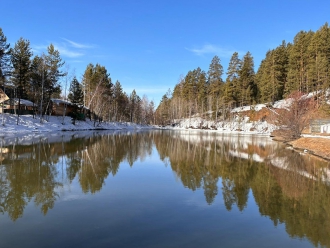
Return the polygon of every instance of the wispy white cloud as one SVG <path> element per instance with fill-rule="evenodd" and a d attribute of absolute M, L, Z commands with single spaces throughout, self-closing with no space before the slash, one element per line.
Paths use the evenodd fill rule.
<path fill-rule="evenodd" d="M 223 57 L 230 58 L 235 51 L 236 50 L 221 47 L 216 45 L 208 44 L 206 44 L 199 48 L 187 48 L 185 49 L 199 56 L 202 56 L 206 54 L 215 54 L 221 57 Z M 240 53 L 238 50 L 237 52 Z"/>
<path fill-rule="evenodd" d="M 31 47 L 33 53 L 35 54 L 39 54 L 47 50 L 47 46 L 45 45 L 36 45 Z"/>
<path fill-rule="evenodd" d="M 61 38 L 68 43 L 69 43 L 69 45 L 75 48 L 81 48 L 79 49 L 84 48 L 92 48 L 95 46 L 79 43 L 75 42 L 71 40 L 65 38 Z"/>
<path fill-rule="evenodd" d="M 84 55 L 85 54 L 80 51 L 77 51 L 67 48 L 68 47 L 62 44 L 58 44 L 54 43 L 53 46 L 54 44 L 55 49 L 59 51 L 61 55 L 67 57 L 71 58 L 75 58 L 80 57 Z"/>
<path fill-rule="evenodd" d="M 93 48 L 94 46 L 84 44 L 76 42 L 73 41 L 65 38 L 62 38 L 63 41 L 59 42 L 50 42 L 54 45 L 55 49 L 59 51 L 61 56 L 69 58 L 76 58 L 81 57 L 85 55 L 87 49 Z M 32 47 L 32 51 L 36 54 L 40 54 L 43 52 L 47 53 L 47 47 L 50 45 L 36 45 Z"/>
<path fill-rule="evenodd" d="M 74 63 L 83 63 L 86 61 L 80 60 L 72 59 L 74 60 L 70 60 L 69 62 Z"/>

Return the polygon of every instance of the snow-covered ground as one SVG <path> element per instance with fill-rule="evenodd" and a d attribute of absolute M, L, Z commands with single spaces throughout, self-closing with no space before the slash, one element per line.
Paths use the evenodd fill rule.
<path fill-rule="evenodd" d="M 23 134 L 38 133 L 52 132 L 61 131 L 67 131 L 90 130 L 132 130 L 136 129 L 153 128 L 150 126 L 145 126 L 132 123 L 105 122 L 93 124 L 95 123 L 89 120 L 83 121 L 76 121 L 74 126 L 72 122 L 71 117 L 53 116 L 45 117 L 42 121 L 37 115 L 34 119 L 32 115 L 24 115 L 20 116 L 17 125 L 17 116 L 10 114 L 0 114 L 0 136 L 6 136 Z"/>
<path fill-rule="evenodd" d="M 244 119 L 238 116 L 232 121 L 220 121 L 218 122 L 205 120 L 199 117 L 189 118 L 188 119 L 176 120 L 175 123 L 178 123 L 173 127 L 168 127 L 166 128 L 181 129 L 205 129 L 209 131 L 213 131 L 225 133 L 235 133 L 258 134 L 262 134 L 269 135 L 272 131 L 276 129 L 275 125 L 267 123 L 266 121 L 249 121 L 249 118 L 245 117 Z"/>

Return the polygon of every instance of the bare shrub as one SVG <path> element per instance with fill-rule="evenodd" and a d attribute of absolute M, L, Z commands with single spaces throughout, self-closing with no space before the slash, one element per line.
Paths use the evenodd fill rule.
<path fill-rule="evenodd" d="M 293 92 L 286 100 L 290 103 L 288 107 L 279 111 L 276 117 L 276 124 L 281 128 L 279 129 L 286 140 L 293 140 L 299 138 L 303 130 L 309 125 L 309 121 L 314 117 L 312 116 L 316 113 L 317 107 L 316 102 L 313 97 L 308 97 L 300 92 Z"/>

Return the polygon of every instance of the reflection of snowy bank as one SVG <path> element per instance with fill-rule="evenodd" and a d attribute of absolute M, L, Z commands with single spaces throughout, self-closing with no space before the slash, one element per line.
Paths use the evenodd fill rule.
<path fill-rule="evenodd" d="M 329 186 L 330 184 L 330 170 L 326 168 L 321 168 L 315 172 L 319 175 L 319 177 L 315 177 L 317 176 L 311 174 L 306 171 L 303 171 L 292 167 L 292 165 L 288 160 L 287 162 L 287 158 L 273 157 L 271 158 L 270 159 L 270 163 L 274 166 L 278 168 L 297 173 L 302 176 L 307 177 L 305 178 L 311 179 L 316 181 L 319 179 L 320 179 L 324 182 L 326 182 Z"/>
<path fill-rule="evenodd" d="M 264 159 L 262 158 L 257 154 L 250 154 L 242 152 L 234 151 L 230 150 L 229 153 L 231 155 L 235 157 L 241 158 L 249 160 L 252 160 L 256 162 L 264 162 Z"/>
<path fill-rule="evenodd" d="M 183 140 L 188 141 L 192 143 L 204 143 L 214 141 L 220 141 L 218 142 L 224 141 L 229 142 L 234 149 L 242 148 L 243 149 L 247 149 L 249 145 L 256 145 L 266 147 L 264 146 L 275 144 L 270 137 L 263 135 L 254 135 L 247 133 L 225 133 L 209 132 L 205 132 L 202 130 L 187 129 L 189 130 L 184 129 L 180 131 L 173 133 L 173 137 L 179 138 Z"/>
<path fill-rule="evenodd" d="M 130 135 L 137 132 L 142 132 L 146 129 L 138 129 L 134 130 L 100 130 L 78 131 L 71 131 L 61 132 L 55 131 L 51 132 L 31 133 L 17 133 L 9 135 L 0 136 L 0 148 L 4 146 L 13 145 L 30 145 L 41 142 L 42 143 L 47 143 L 68 142 L 73 139 L 82 138 L 90 138 L 102 135 L 115 134 Z"/>

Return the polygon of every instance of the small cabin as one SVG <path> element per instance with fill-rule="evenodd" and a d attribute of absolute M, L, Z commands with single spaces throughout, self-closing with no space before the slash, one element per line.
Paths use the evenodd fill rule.
<path fill-rule="evenodd" d="M 84 106 L 71 103 L 71 102 L 60 99 L 51 99 L 50 104 L 51 115 L 59 116 L 63 116 L 63 114 L 67 116 L 70 116 L 78 119 L 79 120 L 85 120 L 86 116 L 89 119 L 91 114 L 89 109 Z"/>
<path fill-rule="evenodd" d="M 67 101 L 60 99 L 51 99 L 50 103 L 50 107 L 51 113 L 49 114 L 56 116 L 62 116 L 64 115 L 69 116 L 73 113 L 75 109 L 75 105 L 68 101 Z"/>

